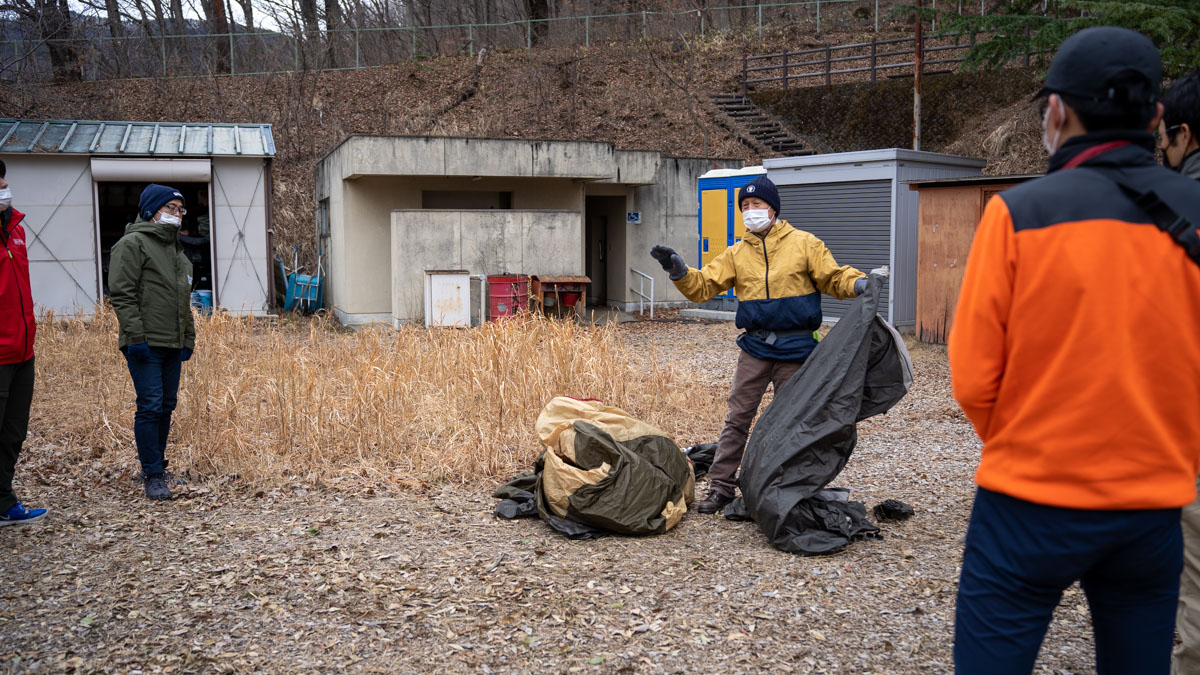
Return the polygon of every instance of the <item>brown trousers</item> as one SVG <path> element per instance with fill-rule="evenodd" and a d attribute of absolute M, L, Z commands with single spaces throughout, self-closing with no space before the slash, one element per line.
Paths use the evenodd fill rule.
<path fill-rule="evenodd" d="M 738 359 L 728 400 L 729 408 L 724 427 L 719 437 L 714 460 L 709 472 L 712 491 L 733 497 L 736 485 L 735 477 L 743 456 L 750 428 L 768 384 L 772 384 L 776 393 L 800 367 L 803 363 L 759 359 L 741 351 Z"/>

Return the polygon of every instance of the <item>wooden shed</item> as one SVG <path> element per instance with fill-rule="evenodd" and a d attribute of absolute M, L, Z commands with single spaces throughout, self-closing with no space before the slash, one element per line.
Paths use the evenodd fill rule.
<path fill-rule="evenodd" d="M 916 314 L 916 335 L 920 341 L 942 344 L 946 343 L 953 320 L 963 273 L 974 235 L 987 201 L 994 195 L 1039 175 L 1009 175 L 908 182 L 910 189 L 919 192 Z"/>

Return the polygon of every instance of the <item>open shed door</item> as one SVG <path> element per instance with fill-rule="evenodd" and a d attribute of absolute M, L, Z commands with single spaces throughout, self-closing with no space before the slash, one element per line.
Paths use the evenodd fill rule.
<path fill-rule="evenodd" d="M 262 158 L 232 159 L 214 158 L 212 162 L 213 172 L 212 197 L 212 234 L 215 250 L 213 269 L 216 283 L 216 304 L 231 312 L 264 314 L 269 311 L 268 282 L 270 271 L 266 226 L 266 163 Z"/>
<path fill-rule="evenodd" d="M 98 283 L 92 182 L 89 160 L 87 156 L 22 157 L 7 157 L 9 180 L 17 197 L 15 206 L 27 215 L 23 223 L 30 264 L 30 282 L 35 311 L 49 310 L 60 316 L 91 316 L 97 303 Z"/>

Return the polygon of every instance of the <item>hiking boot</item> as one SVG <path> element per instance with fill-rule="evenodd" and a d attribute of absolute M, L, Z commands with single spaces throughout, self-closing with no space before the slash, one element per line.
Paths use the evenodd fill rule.
<path fill-rule="evenodd" d="M 144 484 L 145 495 L 152 500 L 168 500 L 172 498 L 172 494 L 167 484 L 163 474 L 153 474 L 145 477 Z"/>
<path fill-rule="evenodd" d="M 713 514 L 719 512 L 735 498 L 731 495 L 726 495 L 711 489 L 705 499 L 697 503 L 697 512 L 703 514 Z"/>
<path fill-rule="evenodd" d="M 25 524 L 35 522 L 45 517 L 47 509 L 32 509 L 25 507 L 19 500 L 16 504 L 3 514 L 0 514 L 0 526 Z"/>

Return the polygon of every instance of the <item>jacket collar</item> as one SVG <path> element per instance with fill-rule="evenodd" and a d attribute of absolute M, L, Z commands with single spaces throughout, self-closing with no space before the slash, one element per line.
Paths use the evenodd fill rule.
<path fill-rule="evenodd" d="M 1120 130 L 1088 133 L 1068 139 L 1050 158 L 1047 173 L 1052 173 L 1062 169 L 1078 156 L 1099 145 L 1125 142 L 1120 146 L 1101 153 L 1082 162 L 1081 166 L 1096 167 L 1124 167 L 1156 164 L 1154 157 L 1154 136 L 1148 132 Z"/>
<path fill-rule="evenodd" d="M 1193 179 L 1200 180 L 1200 149 L 1193 151 L 1184 157 L 1179 171 L 1185 176 Z"/>
<path fill-rule="evenodd" d="M 754 242 L 764 242 L 768 240 L 774 240 L 787 235 L 794 229 L 787 221 L 781 218 L 777 218 L 775 222 L 765 235 L 750 233 L 744 238 Z"/>
<path fill-rule="evenodd" d="M 24 214 L 11 206 L 0 214 L 0 234 L 6 244 L 10 232 L 10 228 L 20 224 L 23 220 Z"/>
<path fill-rule="evenodd" d="M 178 244 L 178 228 L 174 226 L 162 224 L 144 220 L 139 215 L 134 222 L 126 226 L 126 233 L 137 232 L 141 232 L 149 235 L 169 245 L 174 243 Z"/>

